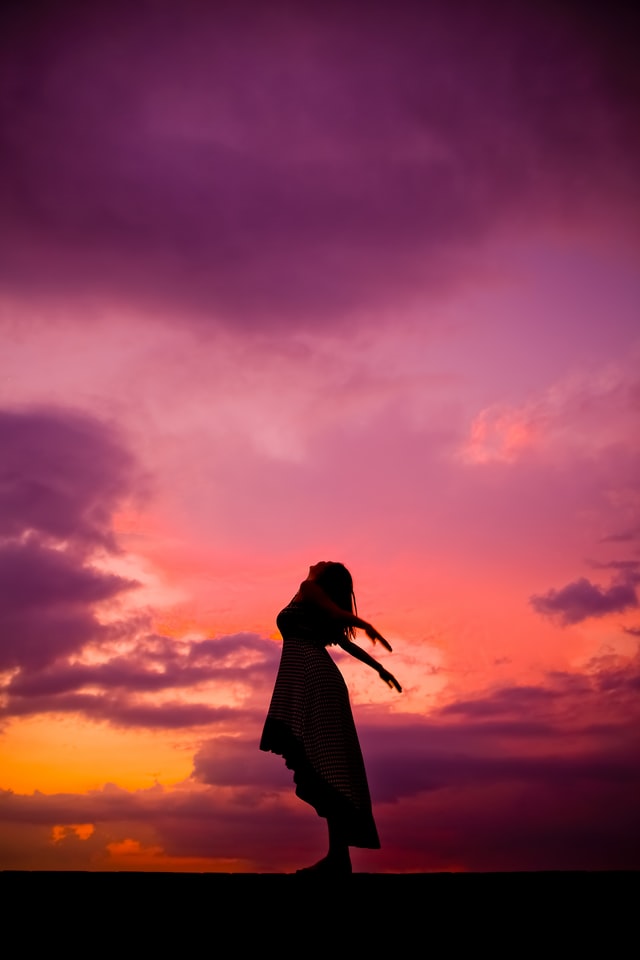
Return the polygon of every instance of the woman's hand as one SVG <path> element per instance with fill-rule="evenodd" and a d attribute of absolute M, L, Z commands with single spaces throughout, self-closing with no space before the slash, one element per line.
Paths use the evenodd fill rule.
<path fill-rule="evenodd" d="M 402 689 L 399 683 L 393 675 L 388 671 L 382 667 L 379 667 L 379 674 L 382 680 L 391 688 L 395 687 L 398 692 L 402 692 Z"/>
<path fill-rule="evenodd" d="M 392 652 L 392 647 L 384 637 L 371 625 L 367 624 L 364 628 L 367 635 L 372 641 L 375 644 L 378 640 L 388 651 Z"/>

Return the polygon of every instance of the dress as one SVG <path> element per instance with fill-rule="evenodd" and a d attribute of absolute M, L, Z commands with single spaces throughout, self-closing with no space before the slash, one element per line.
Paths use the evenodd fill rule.
<path fill-rule="evenodd" d="M 335 627 L 322 611 L 300 600 L 294 600 L 278 614 L 277 624 L 283 638 L 282 656 L 259 748 L 280 755 L 293 772 L 297 796 L 312 805 L 320 816 L 340 819 L 347 844 L 358 847 L 379 848 L 380 844 L 374 820 L 364 764 L 350 705 L 348 691 L 342 675 L 326 648 L 335 636 Z"/>

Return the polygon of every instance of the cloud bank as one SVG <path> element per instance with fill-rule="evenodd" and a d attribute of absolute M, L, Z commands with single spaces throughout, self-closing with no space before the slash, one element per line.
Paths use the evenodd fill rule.
<path fill-rule="evenodd" d="M 639 161 L 633 15 L 627 8 L 599 16 L 585 5 L 432 3 L 369 3 L 366 19 L 357 4 L 92 3 L 64 3 L 5 8 L 0 54 L 5 78 L 0 109 L 5 166 L 0 211 L 5 226 L 0 283 L 6 294 L 63 300 L 93 296 L 115 303 L 138 304 L 149 312 L 226 321 L 249 328 L 334 321 L 367 307 L 402 303 L 416 288 L 436 292 L 469 271 L 483 240 L 514 214 L 531 221 L 583 219 L 612 205 L 629 218 L 629 196 Z"/>
<path fill-rule="evenodd" d="M 399 714 L 382 719 L 375 708 L 359 708 L 359 726 L 384 847 L 374 862 L 380 870 L 468 869 L 480 871 L 526 869 L 636 869 L 640 860 L 640 826 L 636 799 L 639 787 L 638 695 L 640 676 L 638 658 L 597 660 L 584 672 L 550 674 L 540 685 L 504 687 L 454 702 L 424 718 Z M 88 864 L 97 869 L 163 869 L 198 869 L 198 863 L 218 864 L 217 869 L 291 869 L 323 839 L 322 823 L 305 805 L 292 799 L 291 775 L 280 758 L 258 752 L 256 736 L 226 734 L 206 739 L 195 755 L 192 781 L 175 787 L 128 792 L 111 785 L 84 795 L 71 794 L 20 796 L 4 791 L 0 796 L 1 831 L 21 838 L 21 847 L 13 851 L 12 865 L 28 862 L 45 833 L 57 829 L 57 843 L 48 845 L 47 862 L 60 868 Z M 361 870 L 372 866 L 363 851 L 357 853 Z M 156 850 L 155 860 L 143 860 L 144 848 Z M 84 841 L 73 825 L 83 825 Z"/>

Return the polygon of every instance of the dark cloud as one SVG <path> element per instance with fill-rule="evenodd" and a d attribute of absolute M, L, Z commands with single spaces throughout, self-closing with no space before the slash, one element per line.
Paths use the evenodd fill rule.
<path fill-rule="evenodd" d="M 640 537 L 640 527 L 618 532 L 601 538 L 600 542 L 632 542 Z"/>
<path fill-rule="evenodd" d="M 203 744 L 194 756 L 193 775 L 197 781 L 213 786 L 234 787 L 253 787 L 261 790 L 282 788 L 283 782 L 290 781 L 292 776 L 290 772 L 283 774 L 282 769 L 284 762 L 272 757 L 273 763 L 256 762 L 256 752 L 260 733 L 256 730 L 257 736 L 253 738 L 230 736 L 220 736 Z"/>
<path fill-rule="evenodd" d="M 93 418 L 73 411 L 52 409 L 42 410 L 32 409 L 0 411 L 0 537 L 19 537 L 34 531 L 42 540 L 71 541 L 76 549 L 82 546 L 115 549 L 115 544 L 111 525 L 113 512 L 123 499 L 130 496 L 141 479 L 136 475 L 134 462 L 113 428 Z"/>
<path fill-rule="evenodd" d="M 5 689 L 9 695 L 30 698 L 45 696 L 55 696 L 89 687 L 98 687 L 105 691 L 120 691 L 132 693 L 149 693 L 178 688 L 191 688 L 210 680 L 223 679 L 229 682 L 243 681 L 250 682 L 273 673 L 277 666 L 278 648 L 271 642 L 250 634 L 239 634 L 235 636 L 180 645 L 167 638 L 153 638 L 151 644 L 143 637 L 139 638 L 135 650 L 127 655 L 113 657 L 105 662 L 93 664 L 70 663 L 62 660 L 43 670 L 13 677 Z M 158 640 L 166 642 L 164 656 L 158 654 Z M 247 665 L 242 665 L 242 657 L 251 656 Z"/>
<path fill-rule="evenodd" d="M 465 700 L 456 701 L 442 709 L 442 715 L 472 716 L 476 719 L 499 717 L 512 714 L 514 707 L 521 711 L 527 706 L 536 709 L 558 697 L 558 692 L 552 689 L 538 686 L 518 686 L 516 687 L 507 687 L 496 692 L 492 695 L 481 699 Z"/>
<path fill-rule="evenodd" d="M 0 651 L 0 669 L 19 667 L 26 671 L 37 670 L 111 634 L 116 627 L 103 627 L 97 615 L 97 606 L 115 600 L 136 585 L 129 580 L 97 568 L 91 562 L 93 550 L 115 551 L 117 546 L 111 525 L 113 511 L 135 490 L 136 478 L 133 462 L 111 428 L 94 419 L 66 411 L 0 411 Z"/>
<path fill-rule="evenodd" d="M 306 856 L 311 857 L 322 833 L 321 823 L 310 821 L 305 809 L 261 808 L 255 797 L 238 790 L 223 792 L 212 789 L 166 790 L 160 787 L 130 792 L 111 785 L 84 795 L 70 794 L 20 796 L 0 789 L 0 833 L 6 853 L 3 864 L 11 864 L 13 868 L 25 869 L 31 861 L 36 868 L 68 869 L 69 856 L 76 857 L 76 869 L 110 868 L 105 848 L 108 843 L 139 836 L 150 845 L 161 843 L 167 856 L 200 858 L 225 857 L 248 864 L 245 869 L 273 870 L 268 839 L 275 832 L 283 838 L 279 854 L 292 864 Z M 69 849 L 69 844 L 51 844 L 51 830 L 53 825 L 92 823 L 96 831 L 82 849 Z M 22 845 L 14 851 L 16 834 L 22 838 Z M 34 844 L 39 852 L 34 858 Z"/>
<path fill-rule="evenodd" d="M 636 607 L 638 602 L 635 586 L 635 577 L 631 583 L 628 579 L 605 588 L 592 583 L 587 578 L 582 578 L 558 590 L 552 589 L 545 594 L 532 596 L 529 600 L 536 611 L 557 621 L 563 625 L 571 625 L 592 617 L 598 617 Z"/>
<path fill-rule="evenodd" d="M 452 704 L 421 723 L 364 724 L 361 738 L 368 766 L 373 797 L 379 804 L 386 800 L 379 817 L 381 830 L 395 846 L 390 861 L 407 869 L 468 869 L 472 870 L 555 869 L 637 869 L 640 859 L 640 821 L 636 800 L 640 786 L 639 700 L 640 660 L 609 657 L 591 664 L 587 672 L 550 674 L 539 686 L 507 687 Z"/>
<path fill-rule="evenodd" d="M 0 111 L 4 165 L 0 203 L 3 226 L 1 286 L 15 295 L 67 298 L 88 293 L 119 302 L 253 323 L 328 318 L 374 302 L 395 302 L 416 289 L 436 289 L 469 270 L 470 249 L 516 212 L 518 219 L 582 216 L 613 202 L 629 217 L 639 157 L 636 115 L 638 89 L 631 8 L 596 13 L 585 4 L 370 3 L 364 18 L 360 3 L 203 3 L 185 2 L 7 4 L 0 36 L 3 77 Z"/>
<path fill-rule="evenodd" d="M 0 545 L 0 670 L 17 666 L 32 670 L 77 651 L 90 642 L 106 637 L 108 631 L 100 624 L 95 612 L 96 604 L 113 599 L 135 586 L 130 580 L 97 570 L 64 551 L 44 547 L 31 540 Z"/>
<path fill-rule="evenodd" d="M 624 573 L 630 581 L 636 582 L 640 582 L 640 561 L 634 560 L 614 560 L 603 562 L 593 562 L 592 565 L 599 569 L 610 569 L 620 571 Z"/>
<path fill-rule="evenodd" d="M 640 680 L 640 660 L 620 661 L 613 657 L 591 665 L 589 673 L 550 673 L 545 683 L 535 686 L 510 686 L 463 701 L 456 701 L 425 719 L 397 714 L 378 717 L 375 708 L 360 708 L 358 724 L 375 799 L 379 802 L 396 802 L 431 791 L 512 782 L 542 784 L 561 790 L 563 784 L 585 781 L 625 784 L 640 782 L 636 762 L 640 748 L 636 725 L 640 716 L 636 694 Z M 255 764 L 256 740 L 242 737 L 219 737 L 204 744 L 194 758 L 194 777 L 207 785 L 267 787 L 270 783 L 263 764 Z"/>
<path fill-rule="evenodd" d="M 449 707 L 405 740 L 387 725 L 366 733 L 363 742 L 374 762 L 370 762 L 372 790 L 395 801 L 384 813 L 382 822 L 396 842 L 395 858 L 409 870 L 427 862 L 431 869 L 450 869 L 456 865 L 475 870 L 550 869 L 636 869 L 640 860 L 640 820 L 635 799 L 640 787 L 640 755 L 638 691 L 640 660 L 618 660 L 612 656 L 593 663 L 587 673 L 555 673 L 539 687 L 507 687 Z"/>
<path fill-rule="evenodd" d="M 622 786 L 638 782 L 636 765 L 640 749 L 636 728 L 638 718 L 637 687 L 640 676 L 640 661 L 613 662 L 587 673 L 551 674 L 542 686 L 510 686 L 469 700 L 454 702 L 425 722 L 404 727 L 387 725 L 363 729 L 363 740 L 373 755 L 372 784 L 382 799 L 397 801 L 407 796 L 433 790 L 492 787 L 512 782 L 560 792 L 568 784 L 605 782 Z"/>
<path fill-rule="evenodd" d="M 15 717 L 42 714 L 58 715 L 68 713 L 79 715 L 91 720 L 107 721 L 113 726 L 126 728 L 133 727 L 152 729 L 181 729 L 232 722 L 242 722 L 253 716 L 251 712 L 233 707 L 213 707 L 204 703 L 195 703 L 176 700 L 160 704 L 138 701 L 130 697 L 116 697 L 102 694 L 75 693 L 49 697 L 43 696 L 33 700 L 14 700 L 10 707 L 10 715 Z"/>
<path fill-rule="evenodd" d="M 168 638 L 137 636 L 134 649 L 126 655 L 116 656 L 101 663 L 90 664 L 74 663 L 61 658 L 43 668 L 18 671 L 4 686 L 5 702 L 2 714 L 8 716 L 74 713 L 93 720 L 107 721 L 117 727 L 133 727 L 177 729 L 211 724 L 242 723 L 253 721 L 267 708 L 269 686 L 276 671 L 280 651 L 276 644 L 252 634 L 241 634 L 179 644 Z M 192 701 L 193 693 L 205 683 L 217 682 L 223 688 L 242 684 L 254 702 L 261 697 L 265 706 L 252 708 L 217 706 Z M 174 689 L 179 695 L 172 701 L 153 702 L 151 695 Z M 179 698 L 186 693 L 190 695 L 188 700 Z"/>

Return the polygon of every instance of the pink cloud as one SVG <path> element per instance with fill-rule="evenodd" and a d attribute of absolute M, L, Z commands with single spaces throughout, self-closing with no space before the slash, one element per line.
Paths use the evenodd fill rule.
<path fill-rule="evenodd" d="M 579 376 L 575 374 L 551 385 L 542 393 L 517 406 L 502 404 L 482 409 L 474 418 L 461 451 L 463 461 L 481 465 L 493 462 L 512 463 L 521 458 L 534 455 L 556 461 L 569 460 L 577 455 L 606 453 L 613 447 L 626 448 L 632 453 L 638 453 L 639 416 L 637 398 L 639 387 L 634 369 L 625 371 L 623 364 L 602 369 L 598 367 Z"/>

